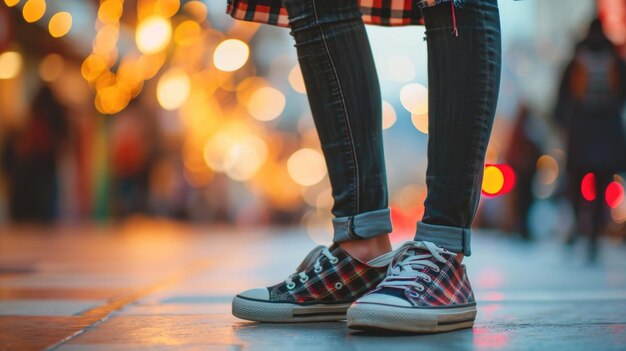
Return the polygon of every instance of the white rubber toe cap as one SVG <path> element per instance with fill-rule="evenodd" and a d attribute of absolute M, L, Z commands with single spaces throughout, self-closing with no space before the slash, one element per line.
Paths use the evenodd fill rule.
<path fill-rule="evenodd" d="M 391 295 L 383 294 L 372 293 L 362 297 L 357 300 L 356 303 L 372 303 L 389 305 L 403 307 L 412 307 L 411 303 L 408 301 Z"/>
<path fill-rule="evenodd" d="M 269 292 L 267 288 L 257 288 L 253 289 L 247 290 L 238 294 L 241 296 L 247 298 L 255 299 L 260 300 L 269 300 Z"/>

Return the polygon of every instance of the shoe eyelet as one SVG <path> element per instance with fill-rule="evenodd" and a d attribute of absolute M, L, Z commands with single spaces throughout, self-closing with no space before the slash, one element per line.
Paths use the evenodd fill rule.
<path fill-rule="evenodd" d="M 307 276 L 303 276 L 305 277 L 302 277 L 298 280 L 302 283 L 304 283 L 308 281 L 309 279 L 309 277 Z"/>
<path fill-rule="evenodd" d="M 442 270 L 438 267 L 436 268 L 433 269 L 433 270 L 438 273 Z"/>
<path fill-rule="evenodd" d="M 409 290 L 408 295 L 413 298 L 418 298 L 419 296 L 419 294 L 418 293 L 411 290 Z"/>
<path fill-rule="evenodd" d="M 295 283 L 290 283 L 292 284 L 287 284 L 287 288 L 290 290 L 294 289 L 296 285 Z"/>
<path fill-rule="evenodd" d="M 340 289 L 344 286 L 343 285 L 341 282 L 337 282 L 336 284 L 335 282 L 335 289 L 339 290 Z"/>
<path fill-rule="evenodd" d="M 422 286 L 418 286 L 420 287 L 416 287 L 416 289 L 420 292 L 422 292 L 426 289 Z"/>
<path fill-rule="evenodd" d="M 432 279 L 429 277 L 425 278 L 424 277 L 424 281 L 428 283 L 432 282 Z"/>
<path fill-rule="evenodd" d="M 334 257 L 330 259 L 330 262 L 333 264 L 335 264 L 340 260 L 336 257 Z"/>
<path fill-rule="evenodd" d="M 323 268 L 320 266 L 314 268 L 314 272 L 319 274 L 320 273 L 322 272 Z"/>

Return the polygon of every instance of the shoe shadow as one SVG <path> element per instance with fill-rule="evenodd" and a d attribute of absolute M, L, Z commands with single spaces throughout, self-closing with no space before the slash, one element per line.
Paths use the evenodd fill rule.
<path fill-rule="evenodd" d="M 471 350 L 475 349 L 472 330 L 468 329 L 442 333 L 423 333 L 419 334 L 377 330 L 365 331 L 358 331 L 347 328 L 346 322 L 291 323 L 272 323 L 238 322 L 232 326 L 233 335 L 244 345 L 245 350 L 296 350 L 300 351 L 317 350 L 332 350 L 379 351 L 392 347 L 394 351 L 413 351 L 418 347 L 422 349 L 439 349 L 445 346 L 449 346 L 459 350 Z"/>

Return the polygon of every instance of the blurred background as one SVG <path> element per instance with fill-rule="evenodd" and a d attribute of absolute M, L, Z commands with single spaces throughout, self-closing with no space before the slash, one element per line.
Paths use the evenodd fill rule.
<path fill-rule="evenodd" d="M 310 112 L 292 38 L 286 29 L 236 21 L 225 14 L 225 0 L 1 0 L 0 11 L 0 230 L 9 231 L 21 225 L 107 224 L 156 218 L 187 223 L 224 223 L 237 226 L 302 225 L 313 240 L 324 243 L 330 242 L 332 197 L 323 158 Z M 488 151 L 482 202 L 476 226 L 521 239 L 555 238 L 571 243 L 581 234 L 607 236 L 613 243 L 623 243 L 626 236 L 626 202 L 624 198 L 626 152 L 624 103 L 626 38 L 626 0 L 525 0 L 521 2 L 501 0 L 504 59 L 497 119 Z M 395 242 L 412 237 L 416 221 L 421 217 L 426 190 L 427 101 L 426 50 L 423 26 L 388 28 L 368 26 L 383 92 L 385 146 Z M 589 26 L 596 17 L 602 23 Z"/>

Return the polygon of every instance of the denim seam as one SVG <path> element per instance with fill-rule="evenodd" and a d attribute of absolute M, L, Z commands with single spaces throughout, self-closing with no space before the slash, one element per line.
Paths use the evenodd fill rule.
<path fill-rule="evenodd" d="M 356 187 L 354 195 L 355 201 L 355 213 L 359 213 L 359 192 L 360 188 L 359 181 L 359 171 L 354 141 L 348 117 L 348 113 L 343 92 L 341 86 L 338 74 L 327 43 L 317 11 L 316 4 L 316 0 L 312 0 L 314 16 L 315 16 L 315 22 L 321 37 L 327 55 L 334 74 L 337 85 L 339 91 L 340 99 L 344 115 L 344 120 L 347 130 L 350 142 L 350 151 L 352 156 L 355 169 L 354 172 L 354 184 Z"/>
<path fill-rule="evenodd" d="M 363 237 L 359 236 L 354 230 L 354 216 L 349 216 L 348 220 L 346 223 L 347 228 L 347 232 L 350 237 L 354 239 L 363 239 Z"/>

